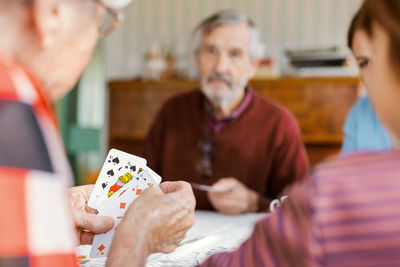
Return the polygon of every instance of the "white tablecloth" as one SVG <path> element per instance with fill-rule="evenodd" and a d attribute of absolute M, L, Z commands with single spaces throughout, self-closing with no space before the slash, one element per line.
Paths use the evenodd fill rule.
<path fill-rule="evenodd" d="M 196 223 L 188 232 L 186 237 L 175 251 L 169 254 L 157 253 L 150 255 L 145 266 L 151 267 L 162 266 L 193 266 L 198 264 L 205 260 L 210 255 L 218 252 L 227 251 L 231 251 L 235 249 L 245 240 L 249 237 L 252 232 L 254 224 L 263 217 L 268 216 L 267 214 L 251 213 L 233 216 L 218 214 L 220 213 L 205 211 L 195 211 Z M 92 260 L 84 266 L 104 266 L 106 259 L 101 258 Z M 91 246 L 80 246 L 78 249 L 78 255 L 88 256 Z"/>

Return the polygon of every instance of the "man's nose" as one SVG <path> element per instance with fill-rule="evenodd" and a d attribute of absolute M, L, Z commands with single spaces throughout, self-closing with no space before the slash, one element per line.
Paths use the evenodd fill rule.
<path fill-rule="evenodd" d="M 215 71 L 218 73 L 223 73 L 223 74 L 227 73 L 230 67 L 230 63 L 228 55 L 220 54 L 217 59 L 217 60 L 215 64 Z"/>

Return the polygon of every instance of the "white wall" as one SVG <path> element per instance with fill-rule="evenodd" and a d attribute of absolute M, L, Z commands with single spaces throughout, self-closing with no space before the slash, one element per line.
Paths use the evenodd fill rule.
<path fill-rule="evenodd" d="M 180 50 L 185 49 L 190 32 L 200 20 L 220 9 L 236 9 L 249 15 L 260 29 L 264 40 L 267 45 L 267 53 L 278 59 L 283 48 L 297 46 L 340 45 L 344 47 L 348 25 L 353 14 L 357 9 L 361 0 L 133 0 L 132 4 L 125 10 L 126 18 L 124 25 L 109 36 L 106 41 L 106 59 L 107 65 L 106 72 L 108 78 L 130 78 L 141 72 L 143 54 L 147 46 L 155 41 L 174 46 Z"/>

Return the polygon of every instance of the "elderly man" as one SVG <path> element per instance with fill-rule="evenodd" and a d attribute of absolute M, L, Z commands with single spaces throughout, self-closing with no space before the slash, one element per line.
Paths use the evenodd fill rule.
<path fill-rule="evenodd" d="M 223 213 L 234 214 L 245 212 L 266 210 L 270 201 L 280 195 L 286 186 L 302 179 L 307 175 L 308 165 L 303 145 L 300 139 L 298 128 L 295 121 L 286 109 L 257 93 L 247 83 L 254 75 L 263 52 L 263 46 L 260 42 L 258 32 L 253 23 L 246 15 L 233 11 L 223 11 L 204 20 L 193 32 L 193 56 L 199 70 L 201 81 L 201 89 L 173 97 L 164 105 L 153 123 L 144 146 L 144 156 L 148 161 L 148 165 L 156 170 L 166 179 L 187 178 L 191 183 L 213 185 L 207 194 L 201 191 L 195 192 L 198 209 L 214 209 Z"/>
<path fill-rule="evenodd" d="M 119 17 L 117 12 L 99 0 L 0 0 L 0 182 L 0 205 L 1 209 L 0 228 L 0 266 L 75 266 L 74 250 L 77 244 L 73 224 L 81 244 L 92 242 L 94 233 L 105 232 L 114 226 L 113 218 L 95 215 L 86 205 L 92 186 L 77 187 L 70 189 L 70 202 L 73 208 L 71 213 L 68 207 L 68 198 L 65 186 L 71 182 L 69 168 L 50 101 L 61 97 L 72 88 L 88 61 L 99 34 L 109 32 Z M 193 222 L 194 198 L 189 185 L 183 182 L 161 184 L 163 195 L 154 190 L 148 190 L 131 205 L 116 232 L 107 263 L 113 266 L 131 266 L 144 265 L 148 254 L 156 251 L 169 252 L 175 248 Z M 115 21 L 99 31 L 100 19 L 110 14 Z M 124 0 L 106 1 L 120 7 L 130 1 Z"/>
<path fill-rule="evenodd" d="M 316 170 L 303 186 L 295 186 L 291 191 L 288 198 L 276 212 L 269 217 L 258 222 L 251 236 L 234 252 L 217 254 L 202 263 L 201 267 L 280 266 L 400 266 L 400 260 L 400 150 L 391 151 L 366 151 L 344 156 L 325 164 Z M 400 141 L 400 118 L 398 114 L 400 99 L 400 0 L 365 0 L 359 12 L 358 27 L 362 32 L 361 40 L 369 51 L 369 84 L 367 89 L 378 115 L 396 143 Z"/>

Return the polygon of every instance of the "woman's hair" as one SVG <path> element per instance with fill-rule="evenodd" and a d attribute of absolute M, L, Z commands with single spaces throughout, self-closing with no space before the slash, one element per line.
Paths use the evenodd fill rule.
<path fill-rule="evenodd" d="M 359 11 L 359 22 L 356 22 L 357 29 L 361 29 L 365 30 L 368 35 L 372 38 L 373 32 L 372 26 L 375 22 L 382 26 L 387 33 L 389 37 L 389 60 L 396 73 L 400 74 L 400 0 L 365 0 L 362 6 Z"/>
<path fill-rule="evenodd" d="M 354 16 L 351 21 L 350 26 L 347 33 L 347 45 L 352 51 L 353 47 L 353 41 L 355 33 L 360 27 L 360 10 L 358 10 L 356 14 Z"/>

